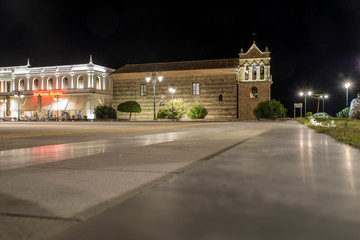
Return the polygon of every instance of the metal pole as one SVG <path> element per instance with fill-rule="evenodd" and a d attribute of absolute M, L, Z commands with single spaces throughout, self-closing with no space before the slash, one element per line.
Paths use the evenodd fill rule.
<path fill-rule="evenodd" d="M 348 106 L 348 88 L 346 88 L 346 109 Z"/>
<path fill-rule="evenodd" d="M 173 101 L 173 93 L 172 95 L 172 122 L 174 119 L 174 114 Z"/>
<path fill-rule="evenodd" d="M 57 114 L 56 121 L 58 121 L 58 100 L 59 102 L 58 96 L 56 96 L 57 104 Z"/>
<path fill-rule="evenodd" d="M 305 112 L 304 113 L 304 117 L 306 117 L 306 95 L 305 97 L 305 103 L 304 108 Z"/>
<path fill-rule="evenodd" d="M 18 98 L 17 96 L 18 100 L 18 122 L 20 119 L 20 91 L 18 94 Z"/>
<path fill-rule="evenodd" d="M 155 105 L 155 86 L 156 82 L 155 84 L 156 79 L 154 76 L 153 80 L 153 84 L 154 98 L 154 104 L 153 102 L 154 110 L 154 114 L 153 121 L 156 121 L 156 114 L 155 110 L 156 112 Z"/>

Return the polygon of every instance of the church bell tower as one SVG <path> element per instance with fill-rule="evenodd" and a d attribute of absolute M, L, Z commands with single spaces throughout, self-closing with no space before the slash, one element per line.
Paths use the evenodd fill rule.
<path fill-rule="evenodd" d="M 257 107 L 258 103 L 267 100 L 271 100 L 271 91 L 272 77 L 270 73 L 270 52 L 267 46 L 264 51 L 261 51 L 256 44 L 254 40 L 253 43 L 246 53 L 242 48 L 239 54 L 239 66 L 237 74 L 237 79 L 238 105 L 238 118 L 243 119 L 252 119 L 256 117 L 253 114 L 253 109 Z"/>

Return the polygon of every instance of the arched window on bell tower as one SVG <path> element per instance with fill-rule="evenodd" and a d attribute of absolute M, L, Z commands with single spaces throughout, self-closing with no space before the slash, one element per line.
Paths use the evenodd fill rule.
<path fill-rule="evenodd" d="M 261 65 L 260 68 L 260 79 L 263 80 L 264 78 L 264 74 L 265 76 L 264 71 L 265 73 L 264 69 L 265 71 L 264 65 Z"/>
<path fill-rule="evenodd" d="M 255 63 L 253 66 L 252 73 L 252 80 L 256 80 L 257 71 L 257 67 Z"/>
<path fill-rule="evenodd" d="M 245 80 L 249 80 L 249 67 L 247 64 L 245 67 Z"/>

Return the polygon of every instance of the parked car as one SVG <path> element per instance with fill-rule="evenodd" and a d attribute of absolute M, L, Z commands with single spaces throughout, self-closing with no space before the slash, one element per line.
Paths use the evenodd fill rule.
<path fill-rule="evenodd" d="M 309 117 L 308 118 L 308 119 L 317 118 L 321 118 L 323 119 L 331 117 L 330 115 L 324 112 L 318 112 L 320 113 L 316 113 L 312 115 Z"/>

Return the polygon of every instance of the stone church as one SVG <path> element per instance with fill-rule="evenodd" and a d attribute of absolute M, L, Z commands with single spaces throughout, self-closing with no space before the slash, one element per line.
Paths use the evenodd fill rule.
<path fill-rule="evenodd" d="M 125 101 L 134 100 L 138 102 L 142 108 L 142 112 L 136 115 L 136 120 L 153 120 L 154 116 L 154 104 L 156 109 L 156 113 L 161 106 L 172 99 L 169 88 L 174 88 L 176 91 L 173 98 L 181 98 L 189 107 L 196 104 L 200 104 L 207 108 L 209 112 L 205 119 L 227 120 L 240 119 L 254 119 L 253 110 L 259 103 L 266 100 L 270 100 L 271 96 L 271 91 L 272 77 L 270 73 L 270 53 L 267 47 L 262 52 L 258 47 L 254 41 L 250 48 L 245 53 L 242 48 L 238 58 L 209 60 L 174 62 L 139 64 L 128 64 L 118 69 L 111 74 L 113 81 L 113 107 Z M 127 113 L 118 113 L 118 118 L 123 119 L 129 118 Z"/>

